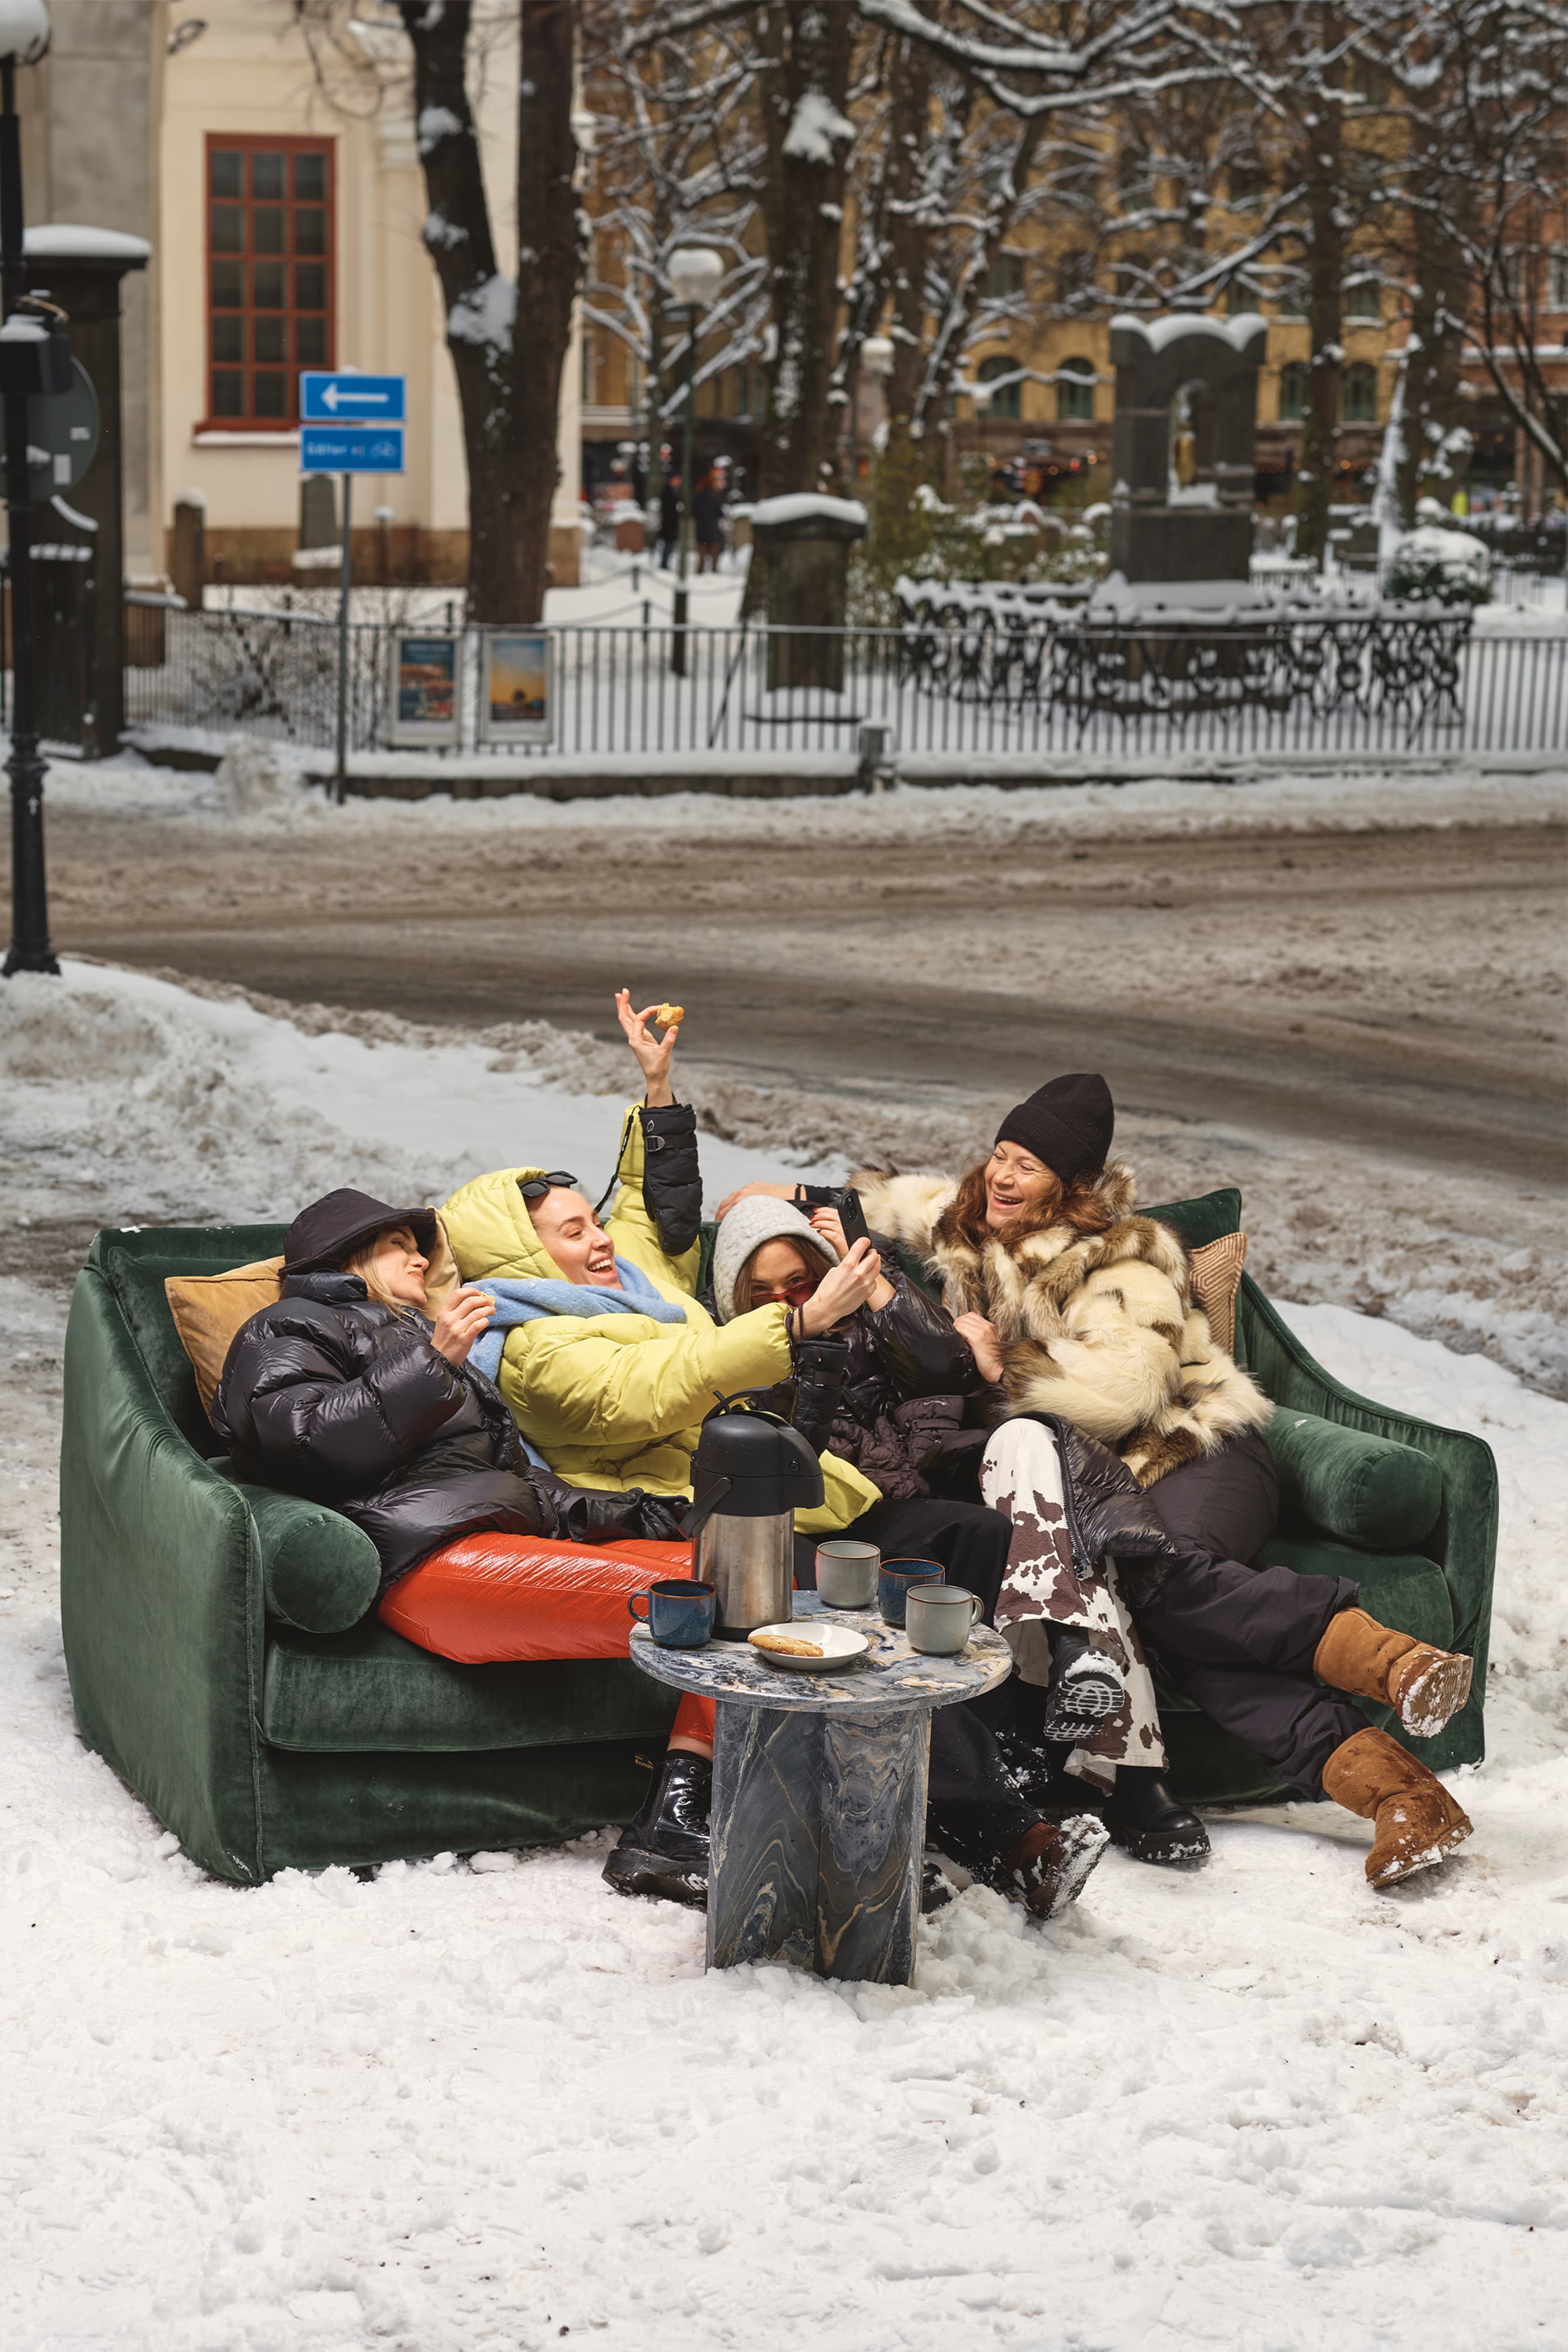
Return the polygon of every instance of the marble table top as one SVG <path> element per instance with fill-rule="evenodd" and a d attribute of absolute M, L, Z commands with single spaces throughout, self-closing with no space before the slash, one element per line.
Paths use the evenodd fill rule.
<path fill-rule="evenodd" d="M 793 1619 L 803 1623 L 815 1619 L 866 1634 L 870 1650 L 840 1673 L 800 1672 L 771 1664 L 746 1641 L 712 1641 L 700 1649 L 663 1648 L 653 1643 L 644 1624 L 633 1628 L 631 1644 L 632 1662 L 658 1681 L 717 1700 L 747 1702 L 776 1710 L 877 1714 L 940 1706 L 977 1696 L 999 1685 L 1011 1670 L 1012 1654 L 1006 1642 L 989 1627 L 976 1625 L 965 1651 L 951 1658 L 923 1655 L 912 1650 L 904 1630 L 885 1624 L 875 1606 L 866 1610 L 828 1610 L 811 1592 L 796 1593 Z"/>

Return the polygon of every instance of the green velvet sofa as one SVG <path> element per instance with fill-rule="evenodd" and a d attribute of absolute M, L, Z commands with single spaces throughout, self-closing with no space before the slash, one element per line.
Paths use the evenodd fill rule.
<path fill-rule="evenodd" d="M 102 1231 L 95 1240 L 74 1294 L 67 1340 L 61 1475 L 62 1623 L 74 1705 L 81 1732 L 207 1870 L 239 1883 L 258 1883 L 282 1869 L 555 1842 L 630 1817 L 647 1784 L 638 1756 L 663 1743 L 674 1696 L 619 1661 L 464 1666 L 434 1656 L 382 1626 L 371 1613 L 378 1568 L 369 1539 L 334 1512 L 235 1479 L 205 1419 L 163 1293 L 166 1276 L 211 1274 L 277 1253 L 284 1229 L 268 1225 Z M 1248 1282 L 1239 1303 L 1238 1350 L 1283 1409 L 1273 1426 L 1289 1504 L 1280 1534 L 1261 1558 L 1358 1575 L 1374 1611 L 1477 1656 L 1476 1696 L 1426 1756 L 1442 1766 L 1479 1759 L 1496 1519 L 1496 1475 L 1486 1445 L 1357 1400 L 1322 1373 Z M 1254 1758 L 1173 1698 L 1166 1723 L 1179 1785 L 1207 1801 L 1253 1801 L 1281 1793 Z M 1240 1196 L 1228 1191 L 1162 1211 L 1196 1245 L 1237 1226 Z"/>

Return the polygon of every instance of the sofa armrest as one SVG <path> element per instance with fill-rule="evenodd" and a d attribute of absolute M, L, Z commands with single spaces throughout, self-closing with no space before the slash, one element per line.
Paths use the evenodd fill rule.
<path fill-rule="evenodd" d="M 1354 1428 L 1287 1406 L 1277 1409 L 1264 1433 L 1278 1465 L 1287 1517 L 1348 1544 L 1382 1551 L 1415 1550 L 1429 1537 L 1443 1507 L 1443 1477 L 1433 1457 L 1389 1435 Z"/>
<path fill-rule="evenodd" d="M 179 1432 L 158 1394 L 108 1281 L 91 1267 L 78 1276 L 66 1339 L 60 1486 L 62 1629 L 73 1701 L 85 1742 L 103 1756 L 204 1866 L 224 1877 L 255 1884 L 263 1877 L 255 1762 L 263 1648 L 262 1578 L 253 1519 L 243 1495 L 212 1469 Z"/>
<path fill-rule="evenodd" d="M 286 1491 L 245 1481 L 225 1457 L 211 1466 L 243 1496 L 254 1524 L 258 1549 L 266 1613 L 301 1631 L 322 1634 L 340 1633 L 359 1622 L 375 1604 L 381 1580 L 380 1559 L 369 1536 L 339 1512 Z"/>

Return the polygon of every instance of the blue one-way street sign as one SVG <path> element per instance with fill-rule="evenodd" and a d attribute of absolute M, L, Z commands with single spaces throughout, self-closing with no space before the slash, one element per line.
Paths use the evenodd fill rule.
<path fill-rule="evenodd" d="M 368 430 L 350 425 L 333 426 L 305 424 L 300 432 L 300 470 L 305 473 L 402 474 L 404 470 L 402 426 Z"/>
<path fill-rule="evenodd" d="M 403 422 L 405 415 L 405 377 L 353 373 L 305 372 L 300 376 L 300 414 L 302 420 L 352 425 L 386 425 Z"/>

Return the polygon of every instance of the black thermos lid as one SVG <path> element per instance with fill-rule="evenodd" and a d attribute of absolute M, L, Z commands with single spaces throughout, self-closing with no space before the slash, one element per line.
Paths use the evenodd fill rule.
<path fill-rule="evenodd" d="M 740 1411 L 716 1413 L 705 1422 L 693 1463 L 694 1504 L 700 1507 L 706 1493 L 718 1478 L 728 1482 L 728 1489 L 716 1507 L 720 1516 L 763 1517 L 819 1506 L 823 1502 L 823 1482 L 820 1462 L 800 1433 L 768 1414 Z"/>

